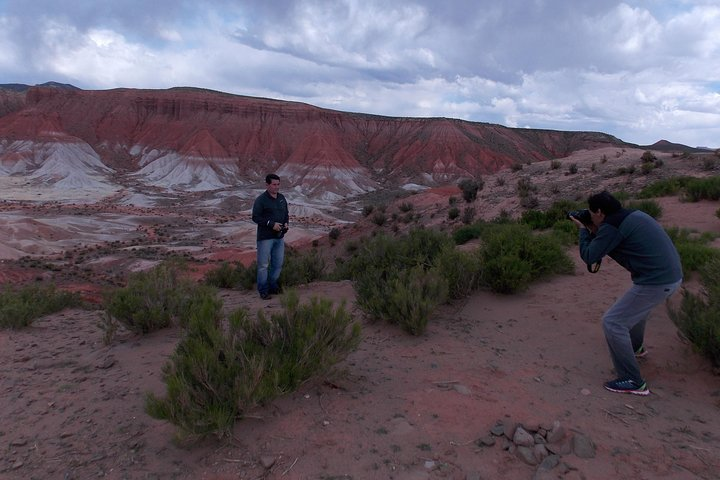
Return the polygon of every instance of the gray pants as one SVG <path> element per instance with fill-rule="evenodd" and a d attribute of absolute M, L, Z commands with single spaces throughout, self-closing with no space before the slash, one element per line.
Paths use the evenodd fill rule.
<path fill-rule="evenodd" d="M 603 328 L 615 369 L 619 379 L 631 379 L 639 384 L 644 384 L 634 352 L 643 345 L 646 321 L 652 309 L 672 295 L 681 285 L 682 279 L 674 283 L 665 285 L 639 285 L 635 284 L 603 315 Z"/>

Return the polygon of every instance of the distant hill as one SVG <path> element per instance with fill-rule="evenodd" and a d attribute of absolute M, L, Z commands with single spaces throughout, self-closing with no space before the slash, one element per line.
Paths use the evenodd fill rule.
<path fill-rule="evenodd" d="M 702 147 L 690 147 L 682 144 L 674 143 L 670 142 L 666 140 L 660 140 L 654 144 L 644 147 L 650 150 L 654 150 L 664 152 L 698 153 L 711 152 L 713 149 Z"/>
<path fill-rule="evenodd" d="M 29 85 L 16 83 L 9 83 L 7 84 L 0 84 L 0 89 L 4 89 L 19 92 L 24 92 L 33 86 Z M 65 84 L 51 81 L 41 84 L 34 86 L 47 87 L 60 88 L 64 88 L 74 90 L 80 90 L 79 88 L 74 86 L 70 84 Z"/>
<path fill-rule="evenodd" d="M 82 178 L 109 179 L 114 174 L 132 175 L 133 181 L 152 187 L 189 191 L 205 191 L 258 183 L 270 170 L 279 173 L 287 182 L 309 196 L 333 199 L 365 193 L 379 188 L 410 183 L 431 186 L 492 173 L 509 166 L 565 157 L 576 151 L 607 147 L 638 148 L 606 133 L 510 128 L 501 125 L 446 118 L 419 118 L 391 117 L 329 110 L 302 103 L 243 96 L 189 87 L 154 90 L 139 89 L 85 90 L 66 84 L 51 82 L 37 86 L 14 84 L 0 85 L 0 153 L 0 174 L 19 173 L 30 175 L 41 170 L 51 158 L 54 167 L 41 177 L 43 182 L 58 182 L 71 174 L 63 164 L 86 170 L 72 181 L 82 186 Z"/>

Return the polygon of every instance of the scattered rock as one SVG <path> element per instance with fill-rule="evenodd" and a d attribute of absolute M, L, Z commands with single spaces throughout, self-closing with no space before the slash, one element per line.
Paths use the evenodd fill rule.
<path fill-rule="evenodd" d="M 480 437 L 475 443 L 479 446 L 483 447 L 486 446 L 491 446 L 495 445 L 496 441 L 494 436 L 492 435 L 487 435 Z"/>
<path fill-rule="evenodd" d="M 491 435 L 496 436 L 500 436 L 504 435 L 504 427 L 502 423 L 499 423 L 492 427 L 490 431 Z"/>
<path fill-rule="evenodd" d="M 532 435 L 522 427 L 517 427 L 514 434 L 512 438 L 513 443 L 518 446 L 531 447 L 535 445 L 535 441 Z"/>
<path fill-rule="evenodd" d="M 17 440 L 13 440 L 10 442 L 10 446 L 23 446 L 27 445 L 27 439 L 19 439 Z"/>
<path fill-rule="evenodd" d="M 100 363 L 96 365 L 96 368 L 101 369 L 108 369 L 115 365 L 116 361 L 116 360 L 113 356 L 109 355 L 109 356 L 105 357 Z"/>
<path fill-rule="evenodd" d="M 594 458 L 596 454 L 596 448 L 594 444 L 590 438 L 583 434 L 578 433 L 573 436 L 572 443 L 572 450 L 575 454 L 577 456 L 581 458 Z"/>
<path fill-rule="evenodd" d="M 277 460 L 275 456 L 265 455 L 264 455 L 260 457 L 260 465 L 267 470 L 273 467 Z"/>
<path fill-rule="evenodd" d="M 531 448 L 524 446 L 518 446 L 516 452 L 517 456 L 527 464 L 533 466 L 539 464 Z"/>

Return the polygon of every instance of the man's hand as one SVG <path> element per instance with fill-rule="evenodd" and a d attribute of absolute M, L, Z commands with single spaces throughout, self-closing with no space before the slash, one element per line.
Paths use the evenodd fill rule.
<path fill-rule="evenodd" d="M 272 228 L 274 231 L 279 232 L 282 230 L 282 224 L 275 222 L 274 221 Z"/>

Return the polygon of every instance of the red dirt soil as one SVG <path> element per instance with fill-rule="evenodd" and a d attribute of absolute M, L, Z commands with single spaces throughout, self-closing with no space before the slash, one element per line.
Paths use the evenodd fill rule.
<path fill-rule="evenodd" d="M 42 318 L 23 331 L 0 331 L 0 441 L 4 446 L 0 467 L 2 480 L 65 478 L 175 479 L 532 479 L 537 469 L 502 448 L 502 441 L 485 448 L 474 443 L 499 421 L 541 424 L 559 420 L 570 434 L 585 433 L 597 447 L 594 459 L 562 454 L 561 465 L 540 478 L 589 479 L 718 479 L 720 468 L 720 376 L 678 334 L 664 307 L 656 308 L 649 321 L 646 341 L 650 355 L 640 363 L 652 393 L 648 398 L 606 392 L 601 385 L 613 377 L 600 322 L 601 315 L 629 285 L 629 274 L 612 261 L 606 261 L 598 274 L 589 274 L 578 261 L 575 275 L 555 277 L 532 286 L 527 292 L 507 297 L 483 291 L 437 310 L 425 335 L 414 337 L 383 323 L 363 323 L 362 342 L 333 375 L 312 381 L 237 422 L 231 440 L 208 439 L 192 446 L 178 446 L 173 440 L 174 426 L 150 418 L 142 409 L 145 392 L 165 393 L 160 371 L 181 335 L 179 330 L 165 330 L 141 338 L 123 334 L 111 346 L 104 346 L 99 326 L 103 311 L 72 309 Z M 669 198 L 658 200 L 664 208 L 663 223 L 720 233 L 716 201 L 688 205 Z M 362 318 L 353 303 L 354 293 L 350 282 L 317 282 L 297 289 L 302 299 L 320 295 L 346 304 Z M 240 307 L 272 313 L 280 310 L 279 297 L 263 303 L 254 292 L 221 291 L 227 311 Z"/>

